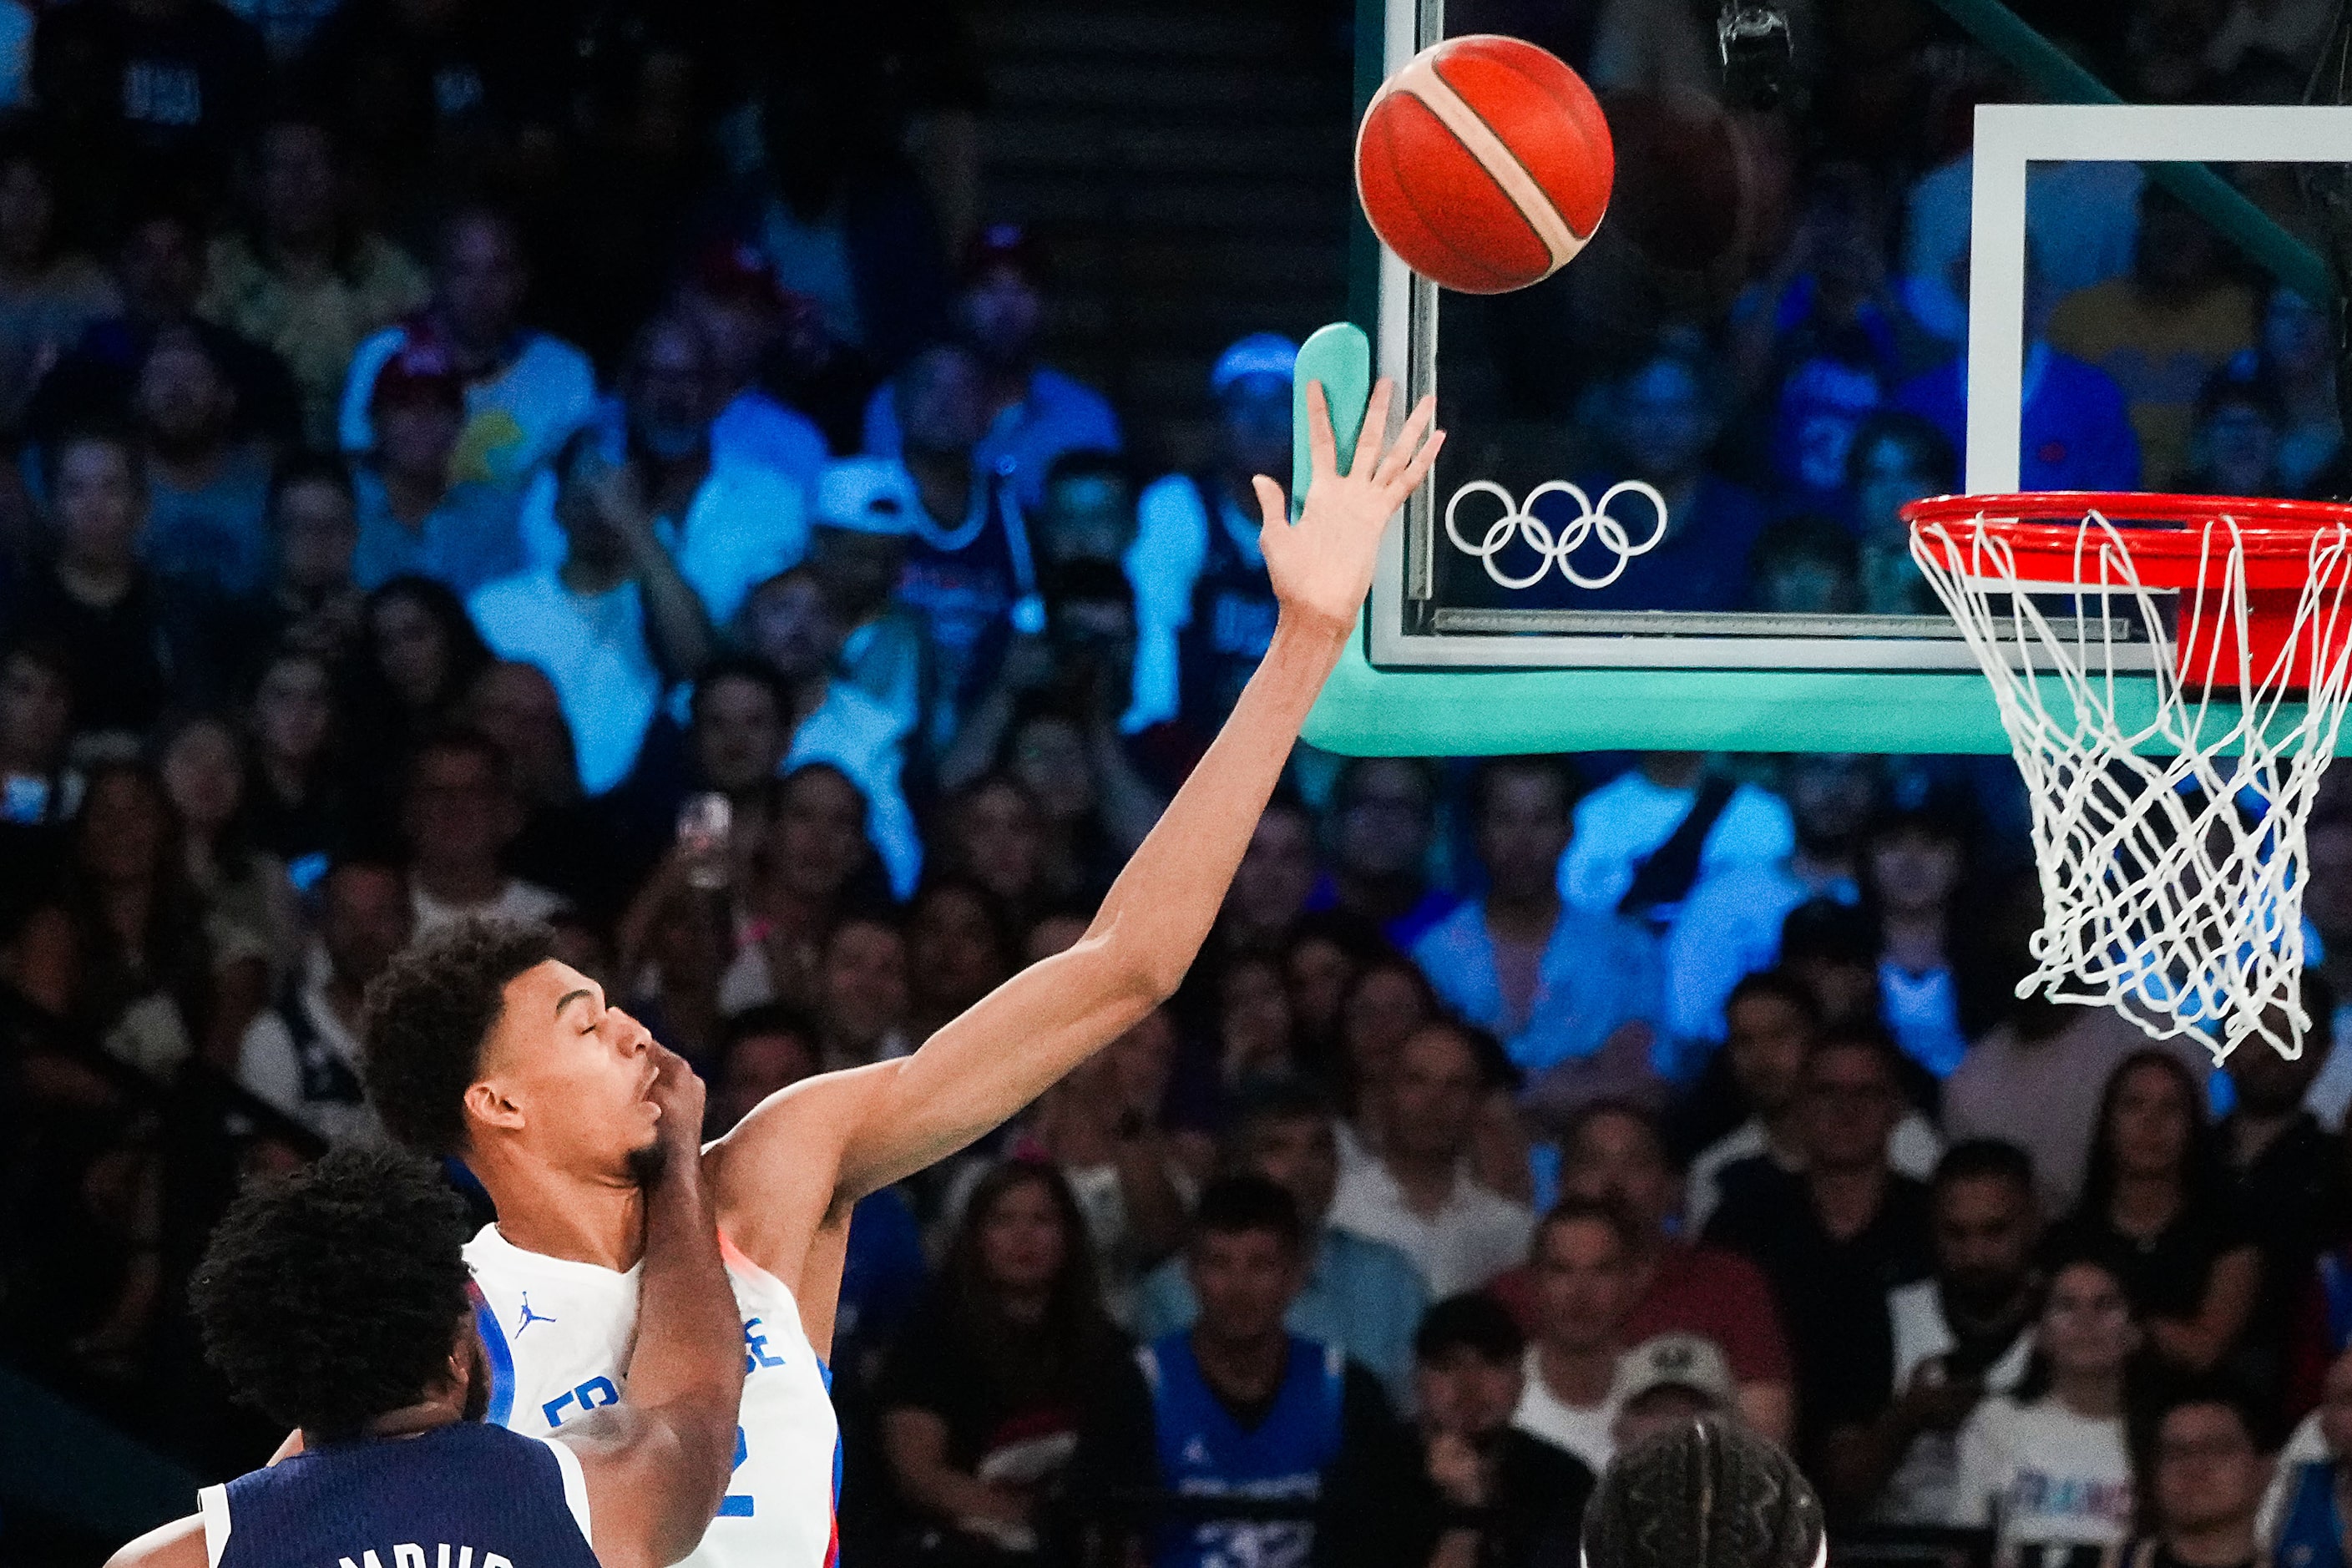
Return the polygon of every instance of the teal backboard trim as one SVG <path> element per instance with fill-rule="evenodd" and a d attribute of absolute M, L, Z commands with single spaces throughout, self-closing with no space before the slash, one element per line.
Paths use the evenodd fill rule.
<path fill-rule="evenodd" d="M 1368 638 L 1360 617 L 1359 629 L 1305 725 L 1305 740 L 1322 750 L 1350 755 L 1460 756 L 1640 749 L 1754 752 L 1838 752 L 2004 754 L 2010 750 L 1991 685 L 1977 670 L 1918 672 L 1602 668 L 1378 668 L 1368 658 Z M 1370 395 L 1372 350 L 1361 329 L 1341 322 L 1319 329 L 1302 347 L 1295 382 L 1294 510 L 1309 480 L 1306 387 L 1319 379 L 1326 386 L 1341 453 L 1350 452 Z M 2119 715 L 2135 730 L 2153 717 L 2154 680 L 2118 681 Z M 2066 700 L 2053 682 L 2043 687 L 2044 703 L 2059 712 Z M 2226 730 L 2235 710 L 2216 706 L 2208 722 Z M 2338 750 L 2352 746 L 2352 727 Z"/>

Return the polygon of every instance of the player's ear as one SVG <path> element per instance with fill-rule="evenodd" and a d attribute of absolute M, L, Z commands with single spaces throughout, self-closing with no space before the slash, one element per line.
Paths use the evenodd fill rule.
<path fill-rule="evenodd" d="M 526 1124 L 522 1109 L 503 1093 L 498 1085 L 487 1080 L 478 1080 L 467 1089 L 462 1101 L 468 1119 L 488 1127 L 509 1131 L 519 1131 Z"/>

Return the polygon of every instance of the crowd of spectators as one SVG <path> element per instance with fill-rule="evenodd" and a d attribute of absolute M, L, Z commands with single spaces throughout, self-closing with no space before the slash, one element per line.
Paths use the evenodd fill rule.
<path fill-rule="evenodd" d="M 274 1445 L 205 1372 L 182 1300 L 188 1267 L 236 1184 L 375 1132 L 354 1038 L 364 987 L 415 934 L 470 914 L 530 919 L 709 1079 L 712 1134 L 800 1077 L 905 1053 L 1024 963 L 1066 948 L 1233 703 L 1273 625 L 1249 478 L 1289 469 L 1294 321 L 1233 342 L 1201 391 L 1213 451 L 1155 452 L 1102 394 L 1040 359 L 1054 282 L 1038 237 L 987 216 L 972 152 L 982 77 L 964 19 L 946 0 L 863 8 L 478 0 L 0 0 L 0 1355 L 210 1479 Z M 1301 748 L 1183 991 L 978 1149 L 857 1207 L 831 1363 L 848 1447 L 842 1531 L 854 1563 L 1069 1564 L 1129 1527 L 1160 1564 L 1565 1566 L 1591 1479 L 1617 1447 L 1692 1412 L 1721 1410 L 1790 1447 L 1845 1532 L 1984 1528 L 2021 1563 L 2133 1550 L 2180 1568 L 2344 1562 L 2336 1454 L 2352 1460 L 2352 1049 L 2332 1056 L 2333 983 L 2352 980 L 2352 795 L 2329 793 L 2311 829 L 2309 1040 L 2301 1061 L 2155 1044 L 2115 1015 L 2015 997 L 2038 908 L 2015 774 L 1993 759 L 1649 755 L 1345 761 Z M 1681 522 L 1641 607 L 1917 611 L 1895 508 L 1954 485 L 1965 398 L 1966 104 L 2014 88 L 1920 5 L 1806 5 L 1786 233 L 1715 310 L 1660 309 L 1627 352 L 1581 361 L 1580 439 L 1665 490 Z M 2025 458 L 2036 485 L 2333 493 L 2345 464 L 2325 311 L 2258 277 L 2130 164 L 2037 171 Z M 2021 7 L 2134 97 L 2160 102 L 2295 97 L 2333 7 L 2308 0 L 2049 0 Z M 1687 88 L 1705 5 L 1602 0 L 1525 22 L 1610 88 Z"/>

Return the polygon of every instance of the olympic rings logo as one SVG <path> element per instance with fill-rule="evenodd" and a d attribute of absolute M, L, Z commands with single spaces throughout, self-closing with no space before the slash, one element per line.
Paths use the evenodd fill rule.
<path fill-rule="evenodd" d="M 1523 506 L 1501 484 L 1483 479 L 1463 484 L 1449 502 L 1444 518 L 1447 537 L 1459 551 L 1478 559 L 1494 583 L 1514 591 L 1535 585 L 1556 564 L 1564 579 L 1583 589 L 1597 590 L 1614 584 L 1633 561 L 1660 544 L 1669 523 L 1664 498 L 1650 484 L 1633 480 L 1619 482 L 1601 494 L 1597 506 L 1580 487 L 1562 479 L 1545 482 L 1530 491 Z M 1490 523 L 1478 544 L 1465 540 L 1456 525 L 1459 508 L 1474 494 L 1488 494 L 1502 502 L 1503 514 Z M 1609 513 L 1613 500 L 1629 493 L 1648 500 L 1656 518 L 1647 538 L 1635 543 L 1622 522 Z M 1517 538 L 1523 538 L 1539 559 L 1531 574 L 1516 579 L 1496 566 L 1496 556 Z M 1590 540 L 1596 540 L 1617 559 L 1605 574 L 1590 578 L 1574 566 L 1569 558 Z M 1551 493 L 1572 497 L 1580 512 L 1558 532 L 1534 513 L 1537 502 Z"/>

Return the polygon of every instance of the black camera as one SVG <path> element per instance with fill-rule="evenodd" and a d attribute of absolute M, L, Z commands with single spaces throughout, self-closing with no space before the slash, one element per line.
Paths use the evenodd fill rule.
<path fill-rule="evenodd" d="M 1791 92 L 1793 74 L 1793 47 L 1789 16 L 1779 5 L 1752 3 L 1748 0 L 1726 0 L 1717 26 L 1727 100 L 1734 106 L 1762 111 L 1782 108 Z"/>

